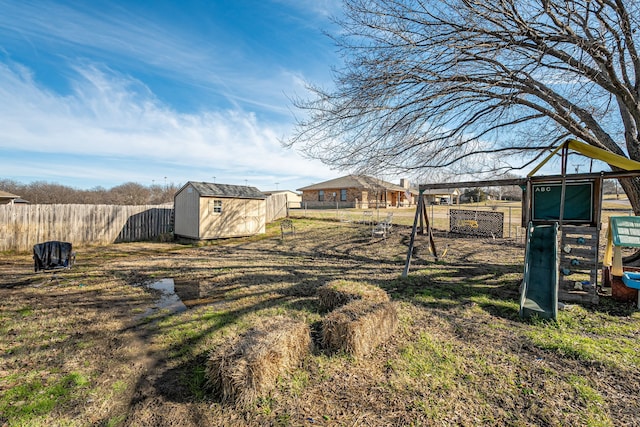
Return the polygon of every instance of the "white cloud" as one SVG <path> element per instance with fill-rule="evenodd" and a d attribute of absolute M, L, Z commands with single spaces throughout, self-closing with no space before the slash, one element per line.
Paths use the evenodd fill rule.
<path fill-rule="evenodd" d="M 65 3 L 44 0 L 0 1 L 0 51 L 5 59 L 0 59 L 0 99 L 11 101 L 0 103 L 0 153 L 3 176 L 57 180 L 90 178 L 101 186 L 128 180 L 148 181 L 161 179 L 168 174 L 177 182 L 193 179 L 208 180 L 214 175 L 221 179 L 262 179 L 269 188 L 276 182 L 300 186 L 336 176 L 327 166 L 305 160 L 296 153 L 282 148 L 278 140 L 289 132 L 293 117 L 288 97 L 304 93 L 305 75 L 324 76 L 320 66 L 328 55 L 323 42 L 308 38 L 303 55 L 285 64 L 269 49 L 256 59 L 256 47 L 236 38 L 239 34 L 222 34 L 214 18 L 204 32 L 158 15 L 135 12 L 136 5 Z M 285 27 L 292 21 L 295 29 L 320 26 L 338 5 L 340 0 L 308 1 L 282 0 L 288 7 L 276 12 Z M 40 75 L 10 59 L 17 53 L 27 63 L 33 63 Z M 281 55 L 287 59 L 301 51 L 298 45 L 291 45 Z M 60 80 L 66 80 L 65 88 L 60 89 Z M 62 163 L 58 154 L 69 156 Z"/>
<path fill-rule="evenodd" d="M 37 156 L 68 154 L 71 160 L 73 156 L 102 159 L 111 166 L 119 163 L 113 159 L 123 159 L 121 169 L 137 162 L 138 166 L 121 171 L 119 182 L 131 180 L 143 175 L 159 177 L 170 167 L 175 181 L 183 182 L 189 179 L 211 180 L 212 171 L 222 171 L 222 176 L 261 176 L 273 182 L 291 180 L 297 177 L 314 177 L 323 178 L 335 175 L 327 167 L 315 162 L 306 161 L 293 151 L 283 149 L 278 139 L 289 130 L 283 125 L 261 122 L 254 114 L 238 110 L 208 111 L 195 114 L 178 113 L 160 102 L 144 84 L 131 78 L 94 65 L 75 66 L 79 77 L 72 81 L 71 93 L 63 96 L 47 90 L 37 85 L 28 69 L 17 65 L 0 64 L 0 98 L 13 100 L 0 104 L 0 149 L 3 153 L 28 152 L 35 156 L 30 163 L 37 169 Z M 82 165 L 76 165 L 73 174 L 96 175 Z M 292 182 L 292 185 L 302 186 L 310 182 Z"/>
<path fill-rule="evenodd" d="M 277 2 L 288 5 L 290 7 L 310 12 L 318 15 L 324 18 L 335 16 L 342 12 L 342 0 L 274 0 Z"/>
<path fill-rule="evenodd" d="M 214 21 L 207 33 L 199 33 L 187 27 L 174 25 L 170 22 L 158 22 L 134 12 L 134 8 L 127 8 L 110 5 L 109 10 L 101 12 L 97 7 L 67 6 L 57 2 L 24 0 L 19 2 L 0 0 L 0 43 L 30 44 L 35 55 L 59 51 L 61 56 L 92 58 L 97 62 L 108 64 L 114 69 L 126 69 L 135 74 L 148 73 L 179 83 L 192 89 L 226 99 L 230 105 L 288 117 L 286 105 L 290 82 L 288 72 L 278 68 L 276 64 L 265 65 L 247 43 L 217 29 Z M 295 2 L 284 0 L 288 7 L 304 11 L 311 11 L 322 16 L 337 7 L 334 0 Z M 329 74 L 329 64 L 321 68 L 322 58 L 330 54 L 320 42 L 313 47 L 318 64 L 301 63 L 313 76 Z M 325 40 L 318 29 L 314 29 L 318 34 L 318 40 Z M 261 52 L 269 59 L 270 53 Z M 299 16 L 295 22 L 304 21 Z"/>

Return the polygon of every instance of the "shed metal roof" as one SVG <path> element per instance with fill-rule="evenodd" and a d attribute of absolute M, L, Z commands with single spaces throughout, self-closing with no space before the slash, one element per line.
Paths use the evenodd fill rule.
<path fill-rule="evenodd" d="M 246 199 L 265 199 L 266 197 L 262 192 L 255 187 L 236 185 L 189 181 L 185 186 L 190 185 L 202 196 L 207 197 L 245 198 Z"/>

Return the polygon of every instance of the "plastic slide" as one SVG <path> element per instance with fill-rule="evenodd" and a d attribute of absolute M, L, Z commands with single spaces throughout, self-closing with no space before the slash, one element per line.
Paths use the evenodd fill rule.
<path fill-rule="evenodd" d="M 520 306 L 520 317 L 527 318 L 536 315 L 541 318 L 557 319 L 558 302 L 558 246 L 557 241 L 558 225 L 544 225 L 534 226 L 530 224 L 528 228 L 528 232 L 525 259 L 524 279 L 522 284 Z"/>

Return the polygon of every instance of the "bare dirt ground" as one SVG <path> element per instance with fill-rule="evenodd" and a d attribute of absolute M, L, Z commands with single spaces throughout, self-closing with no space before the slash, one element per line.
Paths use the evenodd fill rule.
<path fill-rule="evenodd" d="M 406 256 L 409 227 L 396 227 L 387 240 L 371 239 L 369 228 L 350 223 L 296 220 L 296 235 L 282 241 L 275 227 L 259 238 L 233 239 L 202 246 L 188 246 L 169 243 L 142 243 L 78 248 L 77 264 L 72 270 L 34 274 L 30 255 L 1 254 L 0 271 L 0 396 L 0 425 L 238 426 L 243 425 L 640 425 L 640 318 L 632 306 L 604 302 L 598 307 L 577 307 L 562 313 L 558 323 L 518 319 L 518 287 L 521 279 L 524 247 L 506 241 L 436 237 L 437 249 L 447 253 L 438 263 L 430 256 L 425 239 L 419 240 L 410 278 L 400 279 Z M 299 370 L 283 376 L 272 393 L 241 409 L 223 403 L 208 390 L 203 366 L 211 349 L 248 328 L 257 317 L 283 314 L 305 320 L 315 328 L 324 314 L 318 310 L 316 287 L 336 278 L 362 281 L 382 287 L 400 304 L 400 328 L 392 340 L 362 360 L 315 351 Z M 175 313 L 158 305 L 159 293 L 145 285 L 170 277 L 187 310 Z M 55 396 L 48 406 L 45 396 Z"/>

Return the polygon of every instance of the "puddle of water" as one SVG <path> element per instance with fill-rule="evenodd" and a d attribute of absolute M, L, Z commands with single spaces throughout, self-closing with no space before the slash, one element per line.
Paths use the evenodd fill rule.
<path fill-rule="evenodd" d="M 146 286 L 150 289 L 160 291 L 160 297 L 156 302 L 154 306 L 148 309 L 141 315 L 137 318 L 145 318 L 150 316 L 161 310 L 167 311 L 171 314 L 182 312 L 188 309 L 179 296 L 175 291 L 175 284 L 173 279 L 169 278 L 165 278 Z"/>
<path fill-rule="evenodd" d="M 218 297 L 213 297 L 207 294 L 200 289 L 200 283 L 197 281 L 175 281 L 171 278 L 165 278 L 145 286 L 146 288 L 155 290 L 160 292 L 160 296 L 153 307 L 151 307 L 139 316 L 135 316 L 137 321 L 151 316 L 162 310 L 169 315 L 182 312 L 192 308 L 204 305 L 209 305 L 213 306 L 225 303 Z"/>
<path fill-rule="evenodd" d="M 212 305 L 222 302 L 220 296 L 215 296 L 209 295 L 207 291 L 202 289 L 200 283 L 197 281 L 175 281 L 175 291 L 180 297 L 182 301 L 189 309 L 204 305 Z"/>

